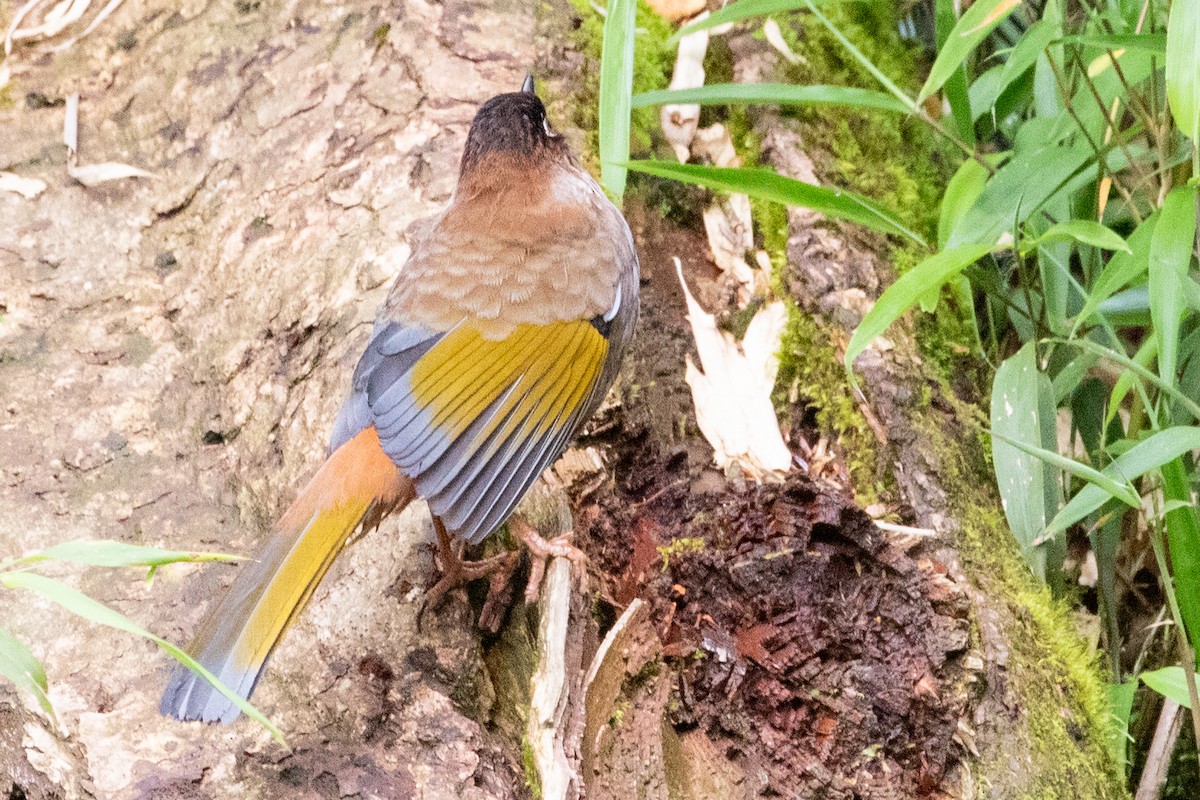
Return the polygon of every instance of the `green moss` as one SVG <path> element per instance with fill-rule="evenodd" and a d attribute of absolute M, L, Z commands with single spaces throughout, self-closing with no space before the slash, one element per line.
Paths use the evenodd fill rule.
<path fill-rule="evenodd" d="M 948 496 L 951 515 L 962 527 L 955 543 L 964 567 L 981 592 L 1001 613 L 1010 655 L 1007 667 L 1013 686 L 1020 687 L 1021 742 L 984 751 L 981 775 L 1003 775 L 1009 771 L 1010 752 L 1029 753 L 1030 761 L 1019 765 L 1028 798 L 1125 798 L 1123 780 L 1108 755 L 1108 703 L 1098 664 L 1077 633 L 1066 605 L 1052 598 L 1048 589 L 1037 582 L 1021 560 L 1003 517 L 982 446 L 963 445 L 964 438 L 977 439 L 982 433 L 973 420 L 978 410 L 945 395 L 954 406 L 953 415 L 966 430 L 948 430 L 938 412 L 919 412 L 914 421 L 915 432 L 938 466 L 941 485 L 955 488 Z"/>
<path fill-rule="evenodd" d="M 573 34 L 574 48 L 584 56 L 583 73 L 575 84 L 579 93 L 573 98 L 571 123 L 587 133 L 584 160 L 597 173 L 600 60 L 603 37 L 604 18 L 592 6 L 591 0 L 570 0 L 580 21 Z M 665 88 L 669 82 L 674 62 L 674 50 L 665 43 L 673 31 L 672 26 L 653 11 L 644 0 L 639 0 L 637 12 L 637 38 L 634 51 L 633 92 L 637 93 Z M 633 110 L 631 125 L 631 154 L 636 155 L 651 150 L 656 139 L 660 139 L 657 108 L 648 107 Z"/>
<path fill-rule="evenodd" d="M 522 738 L 521 743 L 522 758 L 525 780 L 525 785 L 529 788 L 533 800 L 540 800 L 542 794 L 539 776 L 535 761 L 532 747 L 527 738 Z"/>
<path fill-rule="evenodd" d="M 857 502 L 864 505 L 877 502 L 892 491 L 891 480 L 882 462 L 877 440 L 854 398 L 851 386 L 832 343 L 837 340 L 834 330 L 801 310 L 789 298 L 787 326 L 781 343 L 779 377 L 777 384 L 776 406 L 791 414 L 811 413 L 818 428 L 832 437 L 843 453 Z"/>
<path fill-rule="evenodd" d="M 376 51 L 386 43 L 390 30 L 390 24 L 384 23 L 375 28 L 372 35 Z"/>

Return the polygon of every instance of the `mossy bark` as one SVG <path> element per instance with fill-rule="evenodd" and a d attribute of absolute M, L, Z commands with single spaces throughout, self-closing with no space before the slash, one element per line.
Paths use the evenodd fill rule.
<path fill-rule="evenodd" d="M 868 427 L 841 382 L 828 382 L 803 398 L 837 420 L 825 430 L 837 436 L 849 464 L 874 461 L 886 472 L 882 493 L 906 507 L 905 521 L 937 531 L 938 553 L 972 588 L 975 650 L 986 666 L 963 730 L 970 752 L 970 796 L 1018 798 L 1121 797 L 1127 793 L 1112 757 L 1108 705 L 1098 667 L 1065 608 L 1032 578 L 1008 532 L 987 460 L 979 399 L 987 395 L 986 372 L 970 355 L 972 343 L 960 313 L 944 298 L 936 316 L 896 325 L 887 334 L 889 348 L 872 348 L 855 363 L 869 409 L 878 419 L 884 440 L 867 442 L 846 433 Z M 764 160 L 788 172 L 795 156 L 780 149 L 781 140 L 801 149 L 815 161 L 820 178 L 859 191 L 913 216 L 917 230 L 933 233 L 938 197 L 950 164 L 949 147 L 927 131 L 911 131 L 916 122 L 882 114 L 825 112 L 784 117 L 771 112 L 751 115 L 756 135 L 773 143 Z M 914 245 L 889 243 L 798 213 L 790 215 L 784 283 L 797 304 L 785 340 L 784 371 L 802 375 L 827 369 L 865 308 L 856 292 L 870 299 L 920 256 Z M 847 8 L 834 20 L 875 63 L 900 69 L 889 73 L 902 85 L 914 86 L 911 49 L 900 41 L 887 11 Z M 800 71 L 813 83 L 838 82 L 839 76 L 822 70 L 847 63 L 828 56 L 837 46 L 814 20 L 798 18 L 795 30 L 810 60 Z M 762 64 L 761 44 L 742 39 L 740 55 L 745 62 Z M 795 342 L 811 345 L 824 332 L 825 346 L 788 347 Z M 876 487 L 867 487 L 864 498 L 878 498 Z"/>

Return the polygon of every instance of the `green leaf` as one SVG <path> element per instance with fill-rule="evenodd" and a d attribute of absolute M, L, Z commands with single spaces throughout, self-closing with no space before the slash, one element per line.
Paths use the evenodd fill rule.
<path fill-rule="evenodd" d="M 36 573 L 24 571 L 0 573 L 0 584 L 13 589 L 22 589 L 38 593 L 68 611 L 90 622 L 106 626 L 150 640 L 178 661 L 206 679 L 215 689 L 232 702 L 244 713 L 266 728 L 280 744 L 287 746 L 278 728 L 257 709 L 223 683 L 182 649 L 142 628 L 127 617 L 73 588 L 61 582 Z"/>
<path fill-rule="evenodd" d="M 972 91 L 974 95 L 972 104 L 974 116 L 977 116 L 994 107 L 1001 95 L 1027 71 L 1035 65 L 1038 59 L 1052 42 L 1057 31 L 1053 26 L 1044 21 L 1039 21 L 1026 30 L 1002 66 L 976 90 L 973 84 Z"/>
<path fill-rule="evenodd" d="M 1158 431 L 1129 449 L 1103 470 L 1104 474 L 1114 479 L 1129 482 L 1152 470 L 1157 469 L 1187 453 L 1200 447 L 1200 428 L 1189 426 L 1175 426 Z M 1081 488 L 1052 521 L 1047 529 L 1048 535 L 1056 535 L 1097 509 L 1111 496 L 1108 491 L 1089 483 Z"/>
<path fill-rule="evenodd" d="M 135 566 L 156 567 L 179 562 L 239 561 L 241 556 L 208 552 L 174 551 L 107 540 L 75 540 L 50 547 L 26 557 L 19 562 L 55 560 L 94 566 L 117 567 Z"/>
<path fill-rule="evenodd" d="M 712 13 L 703 19 L 697 20 L 683 27 L 667 40 L 667 44 L 673 44 L 686 35 L 727 23 L 737 22 L 750 18 L 806 8 L 808 4 L 806 0 L 739 0 L 729 3 L 719 10 Z M 826 4 L 837 0 L 816 0 L 821 4 Z M 862 0 L 867 3 L 871 0 Z"/>
<path fill-rule="evenodd" d="M 1077 142 L 1070 145 L 1046 144 L 1019 152 L 993 175 L 971 209 L 964 215 L 947 242 L 947 248 L 972 243 L 995 244 L 1001 234 L 1012 231 L 1014 223 L 1022 223 L 1037 211 L 1076 175 L 1087 168 L 1095 172 L 1094 155 L 1086 143 Z"/>
<path fill-rule="evenodd" d="M 39 705 L 48 716 L 54 718 L 54 711 L 47 695 L 48 685 L 44 669 L 41 663 L 24 644 L 4 628 L 0 628 L 0 675 L 14 683 L 19 690 L 27 691 L 34 696 Z"/>
<path fill-rule="evenodd" d="M 993 394 L 993 428 L 991 436 L 1049 465 L 1067 472 L 1080 479 L 1098 486 L 1116 499 L 1133 508 L 1139 508 L 1141 504 L 1137 491 L 1130 483 L 1112 478 L 1087 465 L 1064 456 L 1057 452 L 1011 438 L 995 430 L 995 394 Z M 1017 386 L 1016 392 L 1029 388 Z M 1025 476 L 1018 475 L 1015 479 L 1022 480 Z M 997 463 L 997 474 L 1001 471 Z M 995 453 L 995 442 L 992 449 Z M 1042 532 L 1039 528 L 1038 535 Z"/>
<path fill-rule="evenodd" d="M 993 432 L 992 449 L 994 468 L 1005 514 L 1012 532 L 1029 567 L 1041 581 L 1050 582 L 1060 575 L 1063 549 L 1060 543 L 1042 537 L 1048 521 L 1061 505 L 1060 483 L 1051 461 L 1060 457 L 1049 449 L 1055 447 L 1055 411 L 1049 378 L 1037 367 L 1035 343 L 1030 341 L 1003 363 L 997 371 L 993 382 L 990 421 Z"/>
<path fill-rule="evenodd" d="M 1050 242 L 1064 240 L 1072 240 L 1101 249 L 1129 253 L 1133 253 L 1125 240 L 1109 228 L 1097 222 L 1080 219 L 1076 219 L 1054 225 L 1035 239 L 1022 245 L 1022 251 L 1026 253 L 1032 252 L 1039 245 Z"/>
<path fill-rule="evenodd" d="M 1195 189 L 1180 187 L 1171 191 L 1165 199 L 1150 243 L 1149 275 L 1150 310 L 1159 352 L 1159 374 L 1164 382 L 1175 384 L 1180 325 L 1185 306 L 1184 287 L 1196 232 Z"/>
<path fill-rule="evenodd" d="M 883 293 L 855 330 L 847 347 L 844 364 L 851 371 L 854 359 L 878 336 L 882 334 L 891 324 L 931 291 L 942 285 L 992 250 L 988 245 L 971 244 L 938 253 L 925 259 L 903 275 Z"/>
<path fill-rule="evenodd" d="M 955 70 L 946 82 L 944 94 L 960 137 L 965 143 L 973 147 L 976 143 L 967 72 L 964 64 Z M 955 0 L 936 0 L 934 7 L 935 37 L 938 51 L 943 48 L 957 21 L 955 9 Z"/>
<path fill-rule="evenodd" d="M 1179 666 L 1171 666 L 1152 671 L 1141 673 L 1140 678 L 1145 685 L 1161 695 L 1173 701 L 1182 707 L 1190 709 L 1191 702 L 1184 669 Z"/>
<path fill-rule="evenodd" d="M 1021 4 L 1022 0 L 978 0 L 962 15 L 947 39 L 945 46 L 941 48 L 928 77 L 917 98 L 917 102 L 921 103 L 937 91 L 965 61 L 974 49 L 986 38 L 988 34 Z"/>
<path fill-rule="evenodd" d="M 1167 38 L 1165 34 L 1157 33 L 1145 33 L 1141 34 L 1083 34 L 1067 36 L 1057 40 L 1056 43 L 1067 44 L 1079 44 L 1112 51 L 1127 50 L 1138 50 L 1161 56 L 1165 55 L 1166 50 Z"/>
<path fill-rule="evenodd" d="M 1118 774 L 1125 775 L 1128 767 L 1129 726 L 1133 703 L 1138 683 L 1137 678 L 1131 678 L 1123 683 L 1107 685 L 1111 725 L 1110 747 L 1114 761 L 1118 766 Z"/>
<path fill-rule="evenodd" d="M 1175 0 L 1171 5 L 1167 28 L 1166 45 L 1166 90 L 1171 111 L 1180 130 L 1192 140 L 1194 147 L 1200 146 L 1200 4 L 1192 0 Z"/>
<path fill-rule="evenodd" d="M 1200 640 L 1200 521 L 1197 517 L 1189 474 L 1181 459 L 1175 458 L 1162 466 L 1163 484 L 1163 496 L 1167 503 L 1182 503 L 1166 511 L 1164 515 L 1172 572 L 1179 609 L 1189 641 L 1194 643 Z"/>
<path fill-rule="evenodd" d="M 965 159 L 948 183 L 941 202 L 937 234 L 939 249 L 944 249 L 953 232 L 984 190 L 989 174 L 986 168 L 975 159 Z"/>
<path fill-rule="evenodd" d="M 619 203 L 623 196 L 627 176 L 625 164 L 629 157 L 631 125 L 631 101 L 637 4 L 636 0 L 610 0 L 605 19 L 601 57 L 601 71 L 599 93 L 599 155 L 601 163 L 601 181 L 608 192 Z"/>
<path fill-rule="evenodd" d="M 1130 252 L 1117 252 L 1108 262 L 1093 283 L 1082 308 L 1075 318 L 1073 333 L 1089 320 L 1103 302 L 1129 283 L 1141 277 L 1148 268 L 1150 248 L 1153 232 L 1158 220 L 1157 212 L 1142 222 L 1126 242 Z"/>
<path fill-rule="evenodd" d="M 848 220 L 884 233 L 904 236 L 920 244 L 925 244 L 920 236 L 902 224 L 895 214 L 867 198 L 847 190 L 825 188 L 782 176 L 768 169 L 754 168 L 722 168 L 663 161 L 639 161 L 626 164 L 630 170 L 701 186 L 720 191 L 740 193 L 761 199 L 788 205 L 807 207 L 833 217 Z"/>
<path fill-rule="evenodd" d="M 632 102 L 634 108 L 666 104 L 770 104 L 804 106 L 813 105 L 833 105 L 908 113 L 910 109 L 891 95 L 878 91 L 845 86 L 772 84 L 712 84 L 694 88 L 650 91 L 634 95 Z"/>

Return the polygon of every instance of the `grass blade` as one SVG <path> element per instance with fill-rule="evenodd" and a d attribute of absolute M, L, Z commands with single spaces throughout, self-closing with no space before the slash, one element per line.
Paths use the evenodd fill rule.
<path fill-rule="evenodd" d="M 1180 458 L 1176 458 L 1162 466 L 1163 484 L 1163 496 L 1169 508 L 1173 500 L 1178 504 L 1164 515 L 1172 571 L 1179 610 L 1190 642 L 1194 643 L 1200 640 L 1200 524 L 1194 504 L 1188 472 Z"/>
<path fill-rule="evenodd" d="M 666 104 L 767 104 L 803 106 L 810 105 L 833 105 L 908 113 L 910 109 L 891 95 L 878 91 L 852 87 L 819 85 L 801 86 L 786 84 L 712 84 L 696 88 L 673 90 L 668 89 L 636 94 L 631 101 L 634 108 Z"/>
<path fill-rule="evenodd" d="M 1159 373 L 1164 383 L 1175 384 L 1181 319 L 1185 308 L 1183 285 L 1186 280 L 1196 231 L 1195 194 L 1192 188 L 1180 187 L 1171 191 L 1165 199 L 1150 243 L 1149 262 L 1149 284 L 1150 310 L 1159 352 Z"/>
<path fill-rule="evenodd" d="M 854 222 L 884 233 L 902 236 L 924 245 L 920 236 L 904 225 L 895 214 L 867 198 L 847 190 L 826 188 L 785 177 L 767 169 L 757 168 L 722 168 L 662 161 L 639 161 L 626 164 L 630 170 L 701 186 L 714 190 L 745 194 L 749 196 L 782 204 L 807 207 L 833 217 Z"/>
<path fill-rule="evenodd" d="M 667 40 L 668 44 L 677 43 L 683 36 L 723 24 L 737 22 L 750 18 L 806 8 L 808 0 L 737 0 L 714 12 L 704 19 L 693 22 L 679 30 Z M 821 3 L 827 3 L 833 0 L 816 0 Z M 865 2 L 870 0 L 859 0 Z"/>
<path fill-rule="evenodd" d="M 1137 678 L 1131 678 L 1123 683 L 1107 685 L 1111 722 L 1111 733 L 1110 746 L 1114 762 L 1118 767 L 1118 774 L 1126 776 L 1129 767 L 1128 754 L 1130 740 L 1129 727 L 1133 704 L 1138 683 Z"/>
<path fill-rule="evenodd" d="M 830 32 L 849 53 L 886 89 L 911 111 L 917 113 L 920 107 L 917 103 L 869 59 L 823 14 L 819 11 L 813 0 L 804 0 L 805 6 Z"/>
<path fill-rule="evenodd" d="M 1046 232 L 1022 245 L 1023 252 L 1031 252 L 1038 246 L 1045 243 L 1064 240 L 1071 240 L 1102 249 L 1132 254 L 1131 249 L 1124 239 L 1114 231 L 1100 223 L 1089 220 L 1076 219 L 1053 225 Z"/>
<path fill-rule="evenodd" d="M 92 566 L 119 567 L 135 566 L 158 567 L 172 563 L 189 562 L 234 561 L 243 558 L 239 556 L 219 553 L 174 551 L 107 540 L 76 540 L 57 545 L 30 555 L 17 563 L 50 560 L 57 560 Z"/>
<path fill-rule="evenodd" d="M 1167 38 L 1165 34 L 1159 33 L 1143 33 L 1141 34 L 1081 34 L 1067 36 L 1057 40 L 1056 44 L 1079 44 L 1112 51 L 1125 50 L 1139 50 L 1159 56 L 1165 56 L 1166 52 Z"/>
<path fill-rule="evenodd" d="M 51 718 L 55 717 L 52 706 L 47 695 L 48 685 L 46 675 L 42 664 L 22 642 L 5 629 L 0 628 L 0 676 L 8 679 L 20 690 L 28 691 L 37 701 L 42 710 Z"/>
<path fill-rule="evenodd" d="M 1139 494 L 1130 483 L 1115 479 L 1087 465 L 1064 456 L 1053 450 L 1046 449 L 1000 433 L 995 428 L 995 416 L 993 417 L 993 428 L 991 435 L 1005 443 L 1047 464 L 1067 472 L 1080 479 L 1098 486 L 1113 497 L 1133 508 L 1141 507 Z M 1005 396 L 1011 404 L 1011 392 L 1006 392 Z M 1046 526 L 1043 524 L 1038 533 Z M 1000 472 L 999 463 L 996 472 Z M 993 400 L 996 398 L 994 389 Z M 1016 387 L 1020 389 L 1029 387 Z M 996 409 L 992 408 L 995 415 Z"/>
<path fill-rule="evenodd" d="M 1200 448 L 1200 428 L 1191 426 L 1179 426 L 1160 430 L 1129 449 L 1102 471 L 1114 479 L 1131 482 L 1136 478 L 1152 470 L 1157 469 L 1191 451 Z M 1076 494 L 1051 522 L 1047 529 L 1047 535 L 1056 535 L 1097 509 L 1109 499 L 1110 493 L 1090 482 Z"/>
<path fill-rule="evenodd" d="M 1181 131 L 1193 140 L 1193 146 L 1200 146 L 1200 4 L 1192 0 L 1175 0 L 1171 5 L 1166 38 L 1166 90 L 1171 111 Z"/>
<path fill-rule="evenodd" d="M 182 649 L 147 631 L 125 616 L 62 582 L 32 572 L 16 571 L 0 574 L 0 583 L 8 588 L 28 590 L 40 594 L 68 611 L 88 621 L 129 633 L 152 641 L 174 658 L 204 678 L 224 696 L 236 705 L 244 713 L 266 728 L 279 743 L 287 746 L 279 729 L 257 709 L 226 686 Z"/>
<path fill-rule="evenodd" d="M 987 245 L 971 244 L 940 252 L 924 260 L 903 275 L 883 293 L 855 330 L 846 349 L 845 364 L 847 371 L 851 370 L 854 359 L 878 336 L 882 334 L 891 324 L 931 291 L 944 284 L 968 266 L 987 254 L 992 249 Z"/>
<path fill-rule="evenodd" d="M 631 102 L 637 5 L 636 0 L 610 0 L 604 24 L 599 95 L 599 155 L 601 163 L 601 181 L 607 191 L 619 205 L 624 193 L 627 174 L 625 164 L 629 157 L 631 126 Z"/>
<path fill-rule="evenodd" d="M 960 68 L 969 56 L 988 34 L 1021 4 L 1022 0 L 977 0 L 960 18 L 947 38 L 945 46 L 941 48 L 928 77 L 917 98 L 917 103 L 921 103 L 941 88 L 946 81 Z"/>

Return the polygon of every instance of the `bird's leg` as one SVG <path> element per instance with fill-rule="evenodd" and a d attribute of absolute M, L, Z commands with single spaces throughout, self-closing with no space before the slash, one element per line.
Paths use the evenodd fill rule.
<path fill-rule="evenodd" d="M 438 561 L 443 575 L 427 593 L 419 615 L 423 616 L 425 610 L 439 607 L 449 592 L 471 581 L 490 575 L 494 585 L 496 574 L 502 575 L 505 582 L 509 580 L 516 565 L 515 553 L 505 553 L 478 561 L 466 561 L 461 557 L 466 544 L 460 541 L 455 545 L 440 518 L 434 515 L 433 524 L 438 537 Z M 490 588 L 488 600 L 491 604 L 494 589 Z"/>
<path fill-rule="evenodd" d="M 510 533 L 525 545 L 531 555 L 531 570 L 525 593 L 526 603 L 532 603 L 537 600 L 548 557 L 565 557 L 577 564 L 582 564 L 587 558 L 582 551 L 570 544 L 570 533 L 564 534 L 549 540 L 545 539 L 528 522 L 518 515 L 513 515 L 509 521 Z"/>

